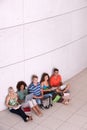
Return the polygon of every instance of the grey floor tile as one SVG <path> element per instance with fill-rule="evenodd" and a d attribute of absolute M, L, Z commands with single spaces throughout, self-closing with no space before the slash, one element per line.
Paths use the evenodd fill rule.
<path fill-rule="evenodd" d="M 5 125 L 9 125 L 7 126 L 11 127 L 17 123 L 21 120 L 24 120 L 22 118 L 17 115 L 11 113 L 9 114 L 8 114 L 5 116 L 1 118 L 0 123 L 4 124 Z"/>
<path fill-rule="evenodd" d="M 4 123 L 0 123 L 0 130 L 8 130 L 10 127 L 7 125 L 2 124 Z"/>
<path fill-rule="evenodd" d="M 71 112 L 63 109 L 62 110 L 61 112 L 61 108 L 59 109 L 52 114 L 50 115 L 54 118 L 52 119 L 56 118 L 54 119 L 59 119 L 63 121 L 65 121 L 73 114 Z M 64 107 L 69 107 L 67 106 L 66 106 Z"/>
<path fill-rule="evenodd" d="M 0 112 L 0 118 L 5 117 L 11 113 L 8 111 L 8 109 L 5 110 L 1 111 Z"/>
<path fill-rule="evenodd" d="M 34 129 L 35 130 L 50 130 L 50 129 L 44 126 L 45 127 L 39 126 Z"/>
<path fill-rule="evenodd" d="M 75 115 L 71 115 L 73 116 L 71 117 L 67 120 L 67 122 L 72 124 L 73 125 L 80 127 L 82 127 L 87 121 L 87 117 L 84 117 L 77 114 L 73 114 Z"/>
<path fill-rule="evenodd" d="M 20 121 L 20 122 L 14 125 L 13 128 L 13 129 L 18 130 L 26 130 L 24 129 L 29 130 L 34 130 L 34 128 L 35 128 L 39 125 L 37 124 L 36 123 L 32 121 L 26 122 Z"/>
<path fill-rule="evenodd" d="M 67 122 L 64 122 L 61 126 L 56 129 L 57 130 L 80 130 L 80 127 L 79 127 Z"/>
<path fill-rule="evenodd" d="M 80 110 L 75 113 L 79 115 L 81 116 L 86 117 L 87 117 L 87 112 L 83 110 L 83 108 L 80 109 Z"/>
<path fill-rule="evenodd" d="M 84 129 L 82 130 L 87 130 L 87 121 L 86 124 L 85 122 L 81 128 L 81 130 Z"/>
<path fill-rule="evenodd" d="M 44 126 L 49 129 L 52 130 L 56 130 L 57 126 L 58 128 L 62 123 L 62 121 L 58 119 L 54 118 L 51 116 L 49 117 L 45 120 L 43 120 L 45 121 L 41 123 L 41 126 L 44 127 Z"/>

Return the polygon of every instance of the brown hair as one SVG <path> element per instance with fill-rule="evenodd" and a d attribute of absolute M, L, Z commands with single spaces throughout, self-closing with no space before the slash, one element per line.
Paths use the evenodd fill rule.
<path fill-rule="evenodd" d="M 34 78 L 38 78 L 38 76 L 37 75 L 33 75 L 32 77 L 32 81 Z"/>
<path fill-rule="evenodd" d="M 54 67 L 53 72 L 58 71 L 60 70 L 56 68 L 55 69 Z"/>
<path fill-rule="evenodd" d="M 48 73 L 43 73 L 41 78 L 40 83 L 44 81 L 45 80 L 45 76 L 48 76 L 48 83 L 49 81 L 49 77 Z"/>

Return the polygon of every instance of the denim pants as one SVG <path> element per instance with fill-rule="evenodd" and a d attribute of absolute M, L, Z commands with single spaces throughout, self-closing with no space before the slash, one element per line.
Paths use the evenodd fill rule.
<path fill-rule="evenodd" d="M 44 94 L 43 100 L 44 99 L 48 98 L 52 99 L 52 94 L 48 93 L 49 94 Z M 42 99 L 36 99 L 37 104 L 40 104 L 38 105 L 42 104 Z M 50 101 L 51 103 L 51 100 Z"/>
<path fill-rule="evenodd" d="M 49 105 L 53 104 L 52 103 L 52 94 L 50 93 L 46 94 L 44 94 L 44 98 L 43 99 L 49 98 Z"/>

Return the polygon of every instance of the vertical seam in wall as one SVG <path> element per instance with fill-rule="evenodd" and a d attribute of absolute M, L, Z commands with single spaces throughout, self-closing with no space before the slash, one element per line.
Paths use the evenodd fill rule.
<path fill-rule="evenodd" d="M 23 13 L 22 11 L 23 15 L 23 29 L 22 27 L 23 31 L 23 57 L 25 61 L 25 50 L 24 37 L 24 0 L 22 0 L 22 9 Z M 23 69 L 24 77 L 23 77 L 25 81 L 25 62 L 23 62 L 24 69 L 23 67 Z"/>

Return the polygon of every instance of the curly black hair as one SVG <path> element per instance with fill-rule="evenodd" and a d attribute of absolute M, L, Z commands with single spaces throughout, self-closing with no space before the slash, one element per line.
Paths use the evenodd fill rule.
<path fill-rule="evenodd" d="M 19 81 L 16 86 L 17 90 L 20 91 L 21 84 L 22 85 L 24 85 L 24 90 L 27 85 L 24 81 Z"/>

